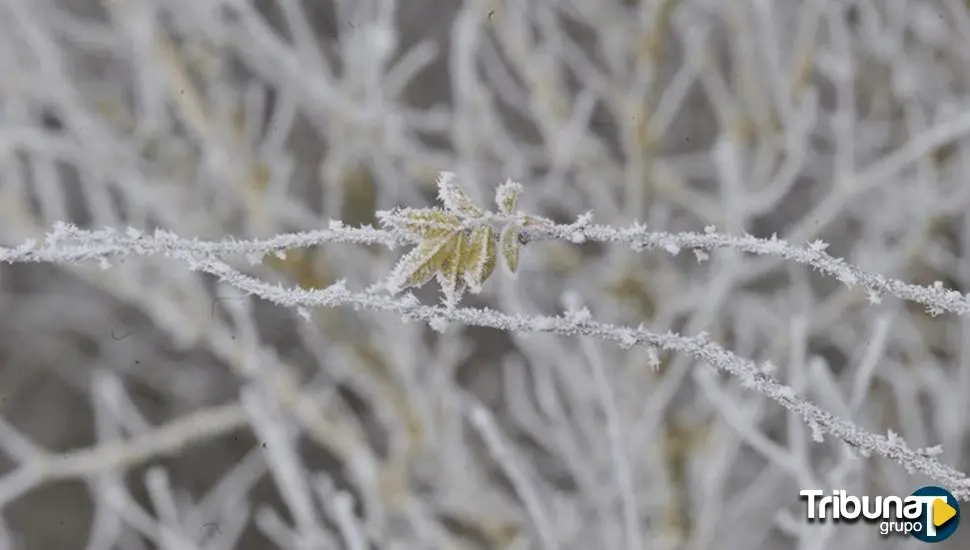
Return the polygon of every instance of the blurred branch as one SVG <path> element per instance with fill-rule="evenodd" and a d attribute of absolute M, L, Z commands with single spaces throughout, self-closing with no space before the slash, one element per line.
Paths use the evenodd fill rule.
<path fill-rule="evenodd" d="M 240 404 L 231 404 L 202 409 L 128 440 L 101 442 L 91 448 L 55 455 L 45 451 L 42 455 L 22 459 L 18 468 L 12 473 L 0 478 L 0 508 L 41 484 L 75 478 L 87 478 L 103 472 L 119 469 L 124 470 L 148 461 L 175 454 L 192 444 L 213 439 L 244 427 L 249 420 Z M 6 434 L 0 437 L 0 446 L 6 449 L 12 443 Z"/>

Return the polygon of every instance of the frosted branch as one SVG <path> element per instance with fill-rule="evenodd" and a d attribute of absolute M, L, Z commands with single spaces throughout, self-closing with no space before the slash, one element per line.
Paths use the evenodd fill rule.
<path fill-rule="evenodd" d="M 639 224 L 624 228 L 601 225 L 560 224 L 531 226 L 521 232 L 526 241 L 558 239 L 570 242 L 597 242 L 625 244 L 636 250 L 660 249 L 672 254 L 685 250 L 706 251 L 718 249 L 731 249 L 763 256 L 773 256 L 811 267 L 851 287 L 857 286 L 866 289 L 874 300 L 884 294 L 924 305 L 932 315 L 948 312 L 964 315 L 970 312 L 970 297 L 955 290 L 944 288 L 941 283 L 933 286 L 917 285 L 864 270 L 825 252 L 828 245 L 818 240 L 806 246 L 796 246 L 776 237 L 760 238 L 751 235 L 737 236 L 718 233 L 713 231 L 672 233 L 651 231 Z M 218 256 L 241 255 L 257 259 L 268 253 L 284 254 L 287 249 L 317 246 L 328 243 L 381 244 L 392 248 L 415 240 L 402 231 L 382 230 L 371 227 L 346 227 L 334 221 L 329 229 L 283 234 L 264 240 L 242 240 L 210 241 L 183 238 L 167 231 L 157 230 L 152 236 L 130 228 L 124 233 L 111 229 L 93 231 L 80 229 L 70 224 L 57 223 L 43 244 L 27 242 L 16 247 L 0 247 L 0 263 L 22 263 L 45 262 L 67 264 L 129 255 L 179 257 L 201 254 Z"/>
<path fill-rule="evenodd" d="M 216 259 L 188 257 L 192 268 L 216 276 L 222 281 L 261 298 L 285 307 L 350 307 L 354 309 L 387 312 L 405 320 L 432 323 L 442 319 L 452 322 L 500 330 L 511 333 L 542 332 L 570 337 L 589 336 L 624 346 L 643 345 L 687 354 L 737 378 L 744 387 L 768 397 L 799 417 L 816 433 L 828 433 L 854 447 L 892 460 L 904 466 L 908 471 L 921 473 L 945 485 L 961 500 L 970 500 L 970 482 L 966 475 L 908 447 L 903 440 L 870 433 L 821 409 L 758 368 L 755 363 L 734 354 L 702 336 L 690 337 L 673 333 L 657 334 L 642 327 L 630 328 L 569 315 L 559 316 L 539 316 L 509 315 L 488 308 L 446 307 L 422 305 L 413 295 L 397 298 L 374 292 L 351 292 L 342 281 L 325 289 L 283 288 L 246 275 Z"/>

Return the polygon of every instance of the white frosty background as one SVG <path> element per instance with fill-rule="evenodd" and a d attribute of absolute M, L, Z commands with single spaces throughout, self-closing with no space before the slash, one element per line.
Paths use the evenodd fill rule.
<path fill-rule="evenodd" d="M 0 10 L 0 237 L 6 246 L 43 236 L 58 220 L 89 228 L 165 228 L 185 237 L 254 238 L 326 226 L 331 218 L 353 225 L 373 223 L 375 210 L 431 204 L 437 171 L 455 170 L 471 196 L 484 205 L 507 176 L 523 182 L 522 208 L 566 223 L 591 210 L 596 222 L 625 227 L 638 220 L 655 230 L 777 234 L 796 245 L 824 239 L 831 253 L 867 270 L 919 284 L 970 291 L 970 7 L 962 0 L 82 0 L 1 0 Z M 816 444 L 810 429 L 775 403 L 684 354 L 665 355 L 655 370 L 646 351 L 594 340 L 451 326 L 442 334 L 386 313 L 321 308 L 305 323 L 294 311 L 249 299 L 174 260 L 134 257 L 99 265 L 4 265 L 0 271 L 0 548 L 39 550 L 426 548 L 701 549 L 918 548 L 914 539 L 882 539 L 874 528 L 806 526 L 796 494 L 800 487 L 845 488 L 858 494 L 906 494 L 930 480 L 884 458 L 856 456 L 834 437 Z M 965 472 L 970 466 L 970 319 L 888 297 L 872 305 L 865 292 L 779 258 L 715 250 L 708 258 L 619 245 L 547 241 L 527 245 L 517 281 L 498 273 L 467 303 L 513 314 L 556 314 L 570 301 L 587 306 L 596 320 L 708 337 L 748 360 L 776 363 L 778 378 L 827 410 L 877 434 L 896 433 L 914 448 L 942 445 L 941 461 Z M 374 246 L 330 243 L 242 269 L 267 281 L 321 288 L 341 278 L 359 290 L 385 277 L 401 252 Z M 966 549 L 970 528 L 940 546 Z M 439 299 L 431 285 L 417 294 L 429 304 Z"/>

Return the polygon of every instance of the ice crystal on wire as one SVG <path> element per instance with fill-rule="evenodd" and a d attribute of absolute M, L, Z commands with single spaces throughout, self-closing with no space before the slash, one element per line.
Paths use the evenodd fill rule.
<path fill-rule="evenodd" d="M 867 299 L 870 304 L 876 305 L 881 304 L 882 298 L 879 292 L 868 288 L 867 293 Z"/>

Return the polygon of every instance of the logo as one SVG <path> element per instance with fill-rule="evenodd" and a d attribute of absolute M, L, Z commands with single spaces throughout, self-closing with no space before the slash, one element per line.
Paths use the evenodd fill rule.
<path fill-rule="evenodd" d="M 806 501 L 808 522 L 823 522 L 829 520 L 849 523 L 860 521 L 878 525 L 881 535 L 910 535 L 923 542 L 932 543 L 944 541 L 956 531 L 960 521 L 960 509 L 958 500 L 946 489 L 935 486 L 923 486 L 907 497 L 890 496 L 886 497 L 851 496 L 844 490 L 833 490 L 829 496 L 821 490 L 800 490 L 800 497 Z"/>

